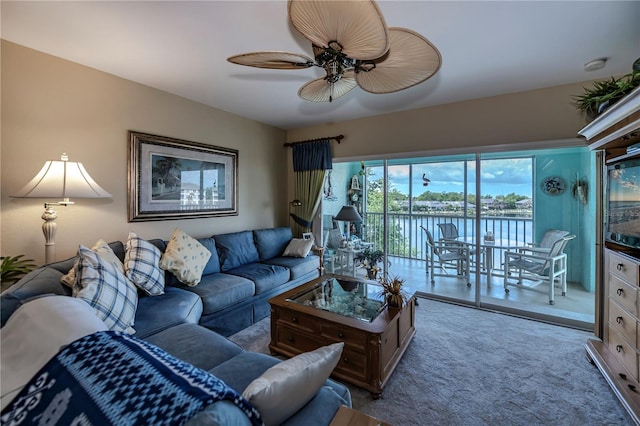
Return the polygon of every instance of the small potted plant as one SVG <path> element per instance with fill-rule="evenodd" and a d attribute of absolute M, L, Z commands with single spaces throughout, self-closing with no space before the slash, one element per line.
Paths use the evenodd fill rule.
<path fill-rule="evenodd" d="M 385 276 L 380 278 L 379 282 L 382 287 L 382 294 L 389 308 L 401 308 L 407 300 L 407 295 L 402 288 L 405 281 L 397 276 L 391 277 L 386 273 Z"/>
<path fill-rule="evenodd" d="M 366 269 L 367 273 L 367 278 L 370 279 L 375 280 L 380 269 L 377 264 L 384 259 L 384 253 L 380 250 L 372 250 L 369 246 L 363 250 L 355 255 L 354 259 L 357 261 L 362 262 L 362 267 Z"/>

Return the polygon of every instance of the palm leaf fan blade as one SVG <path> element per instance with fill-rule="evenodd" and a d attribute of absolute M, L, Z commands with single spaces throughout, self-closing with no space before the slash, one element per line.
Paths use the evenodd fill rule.
<path fill-rule="evenodd" d="M 301 69 L 313 66 L 313 60 L 305 55 L 287 52 L 277 51 L 264 51 L 260 52 L 255 52 L 236 55 L 228 58 L 227 61 L 236 64 L 260 68 L 277 69 Z"/>
<path fill-rule="evenodd" d="M 336 1 L 316 1 L 290 0 L 288 6 L 289 16 L 294 27 L 313 44 L 322 47 L 328 47 L 331 42 L 338 42 L 342 48 L 342 53 L 351 58 L 365 60 L 373 60 L 383 55 L 389 49 L 389 34 L 384 18 L 376 3 L 370 0 Z"/>
<path fill-rule="evenodd" d="M 437 48 L 424 37 L 413 31 L 403 28 L 389 28 L 390 40 L 390 49 L 384 57 L 374 61 L 375 67 L 369 71 L 361 70 L 356 73 L 356 81 L 362 89 L 371 93 L 380 94 L 396 92 L 413 86 L 425 81 L 434 75 L 439 69 L 441 65 L 441 56 Z"/>
<path fill-rule="evenodd" d="M 354 73 L 353 71 L 348 71 L 343 74 L 342 78 L 333 84 L 333 88 L 326 80 L 325 78 L 319 78 L 311 81 L 303 85 L 298 92 L 299 97 L 308 101 L 317 103 L 322 102 L 329 102 L 343 96 L 357 86 Z"/>

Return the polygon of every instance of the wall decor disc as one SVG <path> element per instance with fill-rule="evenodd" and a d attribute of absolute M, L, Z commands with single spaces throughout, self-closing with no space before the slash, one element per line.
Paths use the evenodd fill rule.
<path fill-rule="evenodd" d="M 566 189 L 566 182 L 563 178 L 556 176 L 552 176 L 544 179 L 541 184 L 541 188 L 543 192 L 549 195 L 559 195 L 563 193 Z"/>

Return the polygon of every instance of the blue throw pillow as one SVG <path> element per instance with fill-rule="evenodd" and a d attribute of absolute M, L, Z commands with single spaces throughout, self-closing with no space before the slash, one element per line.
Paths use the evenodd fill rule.
<path fill-rule="evenodd" d="M 221 272 L 220 271 L 220 262 L 217 251 L 215 239 L 211 237 L 209 238 L 201 238 L 197 240 L 211 252 L 211 256 L 208 261 L 203 271 L 203 275 L 207 275 Z"/>
<path fill-rule="evenodd" d="M 288 227 L 281 227 L 279 228 L 275 228 L 256 230 L 254 232 L 255 240 L 255 244 L 259 253 L 260 260 L 266 260 L 281 256 L 292 238 L 292 230 Z"/>
<path fill-rule="evenodd" d="M 221 271 L 227 271 L 237 267 L 259 261 L 259 257 L 257 249 L 254 243 L 252 230 L 240 232 L 216 235 L 212 236 L 215 240 L 220 261 Z"/>

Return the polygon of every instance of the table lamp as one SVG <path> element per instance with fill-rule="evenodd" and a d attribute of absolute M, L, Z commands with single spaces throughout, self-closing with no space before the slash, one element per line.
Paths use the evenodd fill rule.
<path fill-rule="evenodd" d="M 347 205 L 342 207 L 338 214 L 335 216 L 335 220 L 347 222 L 347 226 L 346 237 L 347 241 L 349 241 L 350 235 L 350 222 L 362 222 L 362 218 L 354 206 Z"/>
<path fill-rule="evenodd" d="M 69 198 L 108 198 L 112 195 L 99 186 L 91 177 L 81 163 L 68 161 L 68 156 L 63 152 L 60 161 L 48 160 L 38 174 L 27 184 L 11 196 L 17 198 L 61 198 L 62 201 L 44 203 L 45 210 L 41 217 L 44 221 L 42 228 L 45 239 L 45 263 L 52 263 L 55 259 L 55 236 L 57 228 L 56 220 L 57 215 L 52 206 L 75 204 Z"/>

